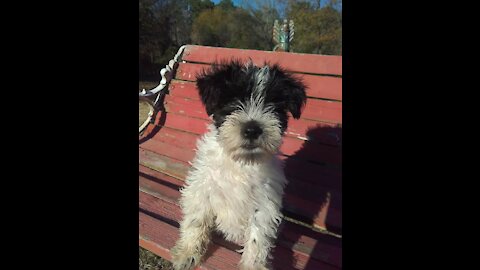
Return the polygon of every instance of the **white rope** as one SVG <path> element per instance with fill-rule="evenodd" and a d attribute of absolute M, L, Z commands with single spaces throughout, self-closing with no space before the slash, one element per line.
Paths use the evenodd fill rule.
<path fill-rule="evenodd" d="M 173 77 L 176 68 L 180 58 L 186 46 L 186 45 L 181 46 L 176 54 L 172 60 L 170 60 L 168 65 L 161 69 L 160 74 L 162 78 L 158 86 L 150 90 L 143 89 L 139 93 L 139 98 L 147 98 L 152 96 L 157 95 L 155 100 L 153 103 L 153 107 L 151 104 L 150 110 L 146 119 L 139 128 L 139 133 L 141 133 L 151 121 L 155 113 L 155 110 L 158 106 L 158 102 L 163 93 L 164 90 Z"/>

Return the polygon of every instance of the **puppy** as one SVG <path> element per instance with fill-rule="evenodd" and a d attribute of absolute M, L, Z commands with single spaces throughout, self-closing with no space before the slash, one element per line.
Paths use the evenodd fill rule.
<path fill-rule="evenodd" d="M 270 250 L 273 246 L 282 217 L 281 213 L 283 190 L 287 182 L 281 163 L 277 156 L 284 132 L 287 128 L 289 111 L 294 118 L 298 119 L 306 102 L 305 86 L 302 82 L 277 65 L 254 66 L 251 62 L 245 63 L 235 60 L 215 64 L 197 77 L 197 87 L 207 113 L 213 121 L 208 127 L 208 131 L 197 143 L 197 151 L 183 189 L 180 203 L 184 216 L 180 224 L 180 238 L 172 250 L 173 264 L 176 270 L 191 269 L 198 265 L 207 248 L 210 238 L 210 232 L 215 229 L 223 233 L 225 238 L 242 246 L 242 255 L 239 264 L 240 269 L 269 269 Z"/>

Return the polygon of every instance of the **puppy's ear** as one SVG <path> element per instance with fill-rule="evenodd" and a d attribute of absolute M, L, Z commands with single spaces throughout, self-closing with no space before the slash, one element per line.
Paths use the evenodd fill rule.
<path fill-rule="evenodd" d="M 306 103 L 306 87 L 303 82 L 299 78 L 295 77 L 278 66 L 276 64 L 273 68 L 275 79 L 274 79 L 276 87 L 282 88 L 283 99 L 285 100 L 287 109 L 291 112 L 292 116 L 296 119 L 300 118 L 302 110 Z"/>
<path fill-rule="evenodd" d="M 238 62 L 224 63 L 214 63 L 211 68 L 205 70 L 197 76 L 197 80 L 196 82 L 202 102 L 205 106 L 207 114 L 210 116 L 216 111 L 216 109 L 223 105 L 221 101 L 232 92 L 232 86 L 234 83 L 235 78 L 241 71 L 241 64 Z"/>
<path fill-rule="evenodd" d="M 221 89 L 225 86 L 219 81 L 216 75 L 212 74 L 209 75 L 203 74 L 198 76 L 196 82 L 202 102 L 205 105 L 206 111 L 209 116 L 212 115 L 218 105 L 218 102 L 220 98 L 221 93 Z"/>
<path fill-rule="evenodd" d="M 295 80 L 291 82 L 291 86 L 287 89 L 288 102 L 287 104 L 288 108 L 292 115 L 295 119 L 299 119 L 301 115 L 302 110 L 306 103 L 306 98 L 305 87 L 302 83 Z"/>

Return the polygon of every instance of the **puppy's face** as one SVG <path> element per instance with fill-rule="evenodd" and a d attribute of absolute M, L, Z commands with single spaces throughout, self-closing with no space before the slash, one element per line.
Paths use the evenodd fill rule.
<path fill-rule="evenodd" d="M 258 162 L 267 156 L 277 152 L 281 144 L 283 132 L 287 129 L 289 111 L 294 118 L 299 118 L 306 101 L 305 87 L 300 81 L 286 72 L 277 65 L 260 67 L 255 66 L 251 63 L 243 64 L 237 60 L 226 63 L 215 64 L 210 68 L 197 77 L 197 84 L 202 101 L 206 108 L 207 113 L 212 116 L 219 133 L 219 142 L 224 149 L 228 153 L 236 160 L 248 162 Z"/>

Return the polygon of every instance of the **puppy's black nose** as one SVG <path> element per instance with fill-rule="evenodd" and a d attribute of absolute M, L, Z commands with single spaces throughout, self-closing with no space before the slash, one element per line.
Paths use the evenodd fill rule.
<path fill-rule="evenodd" d="M 253 140 L 258 138 L 263 132 L 261 128 L 258 124 L 258 123 L 254 121 L 250 121 L 245 124 L 243 128 L 243 136 L 248 139 Z"/>

